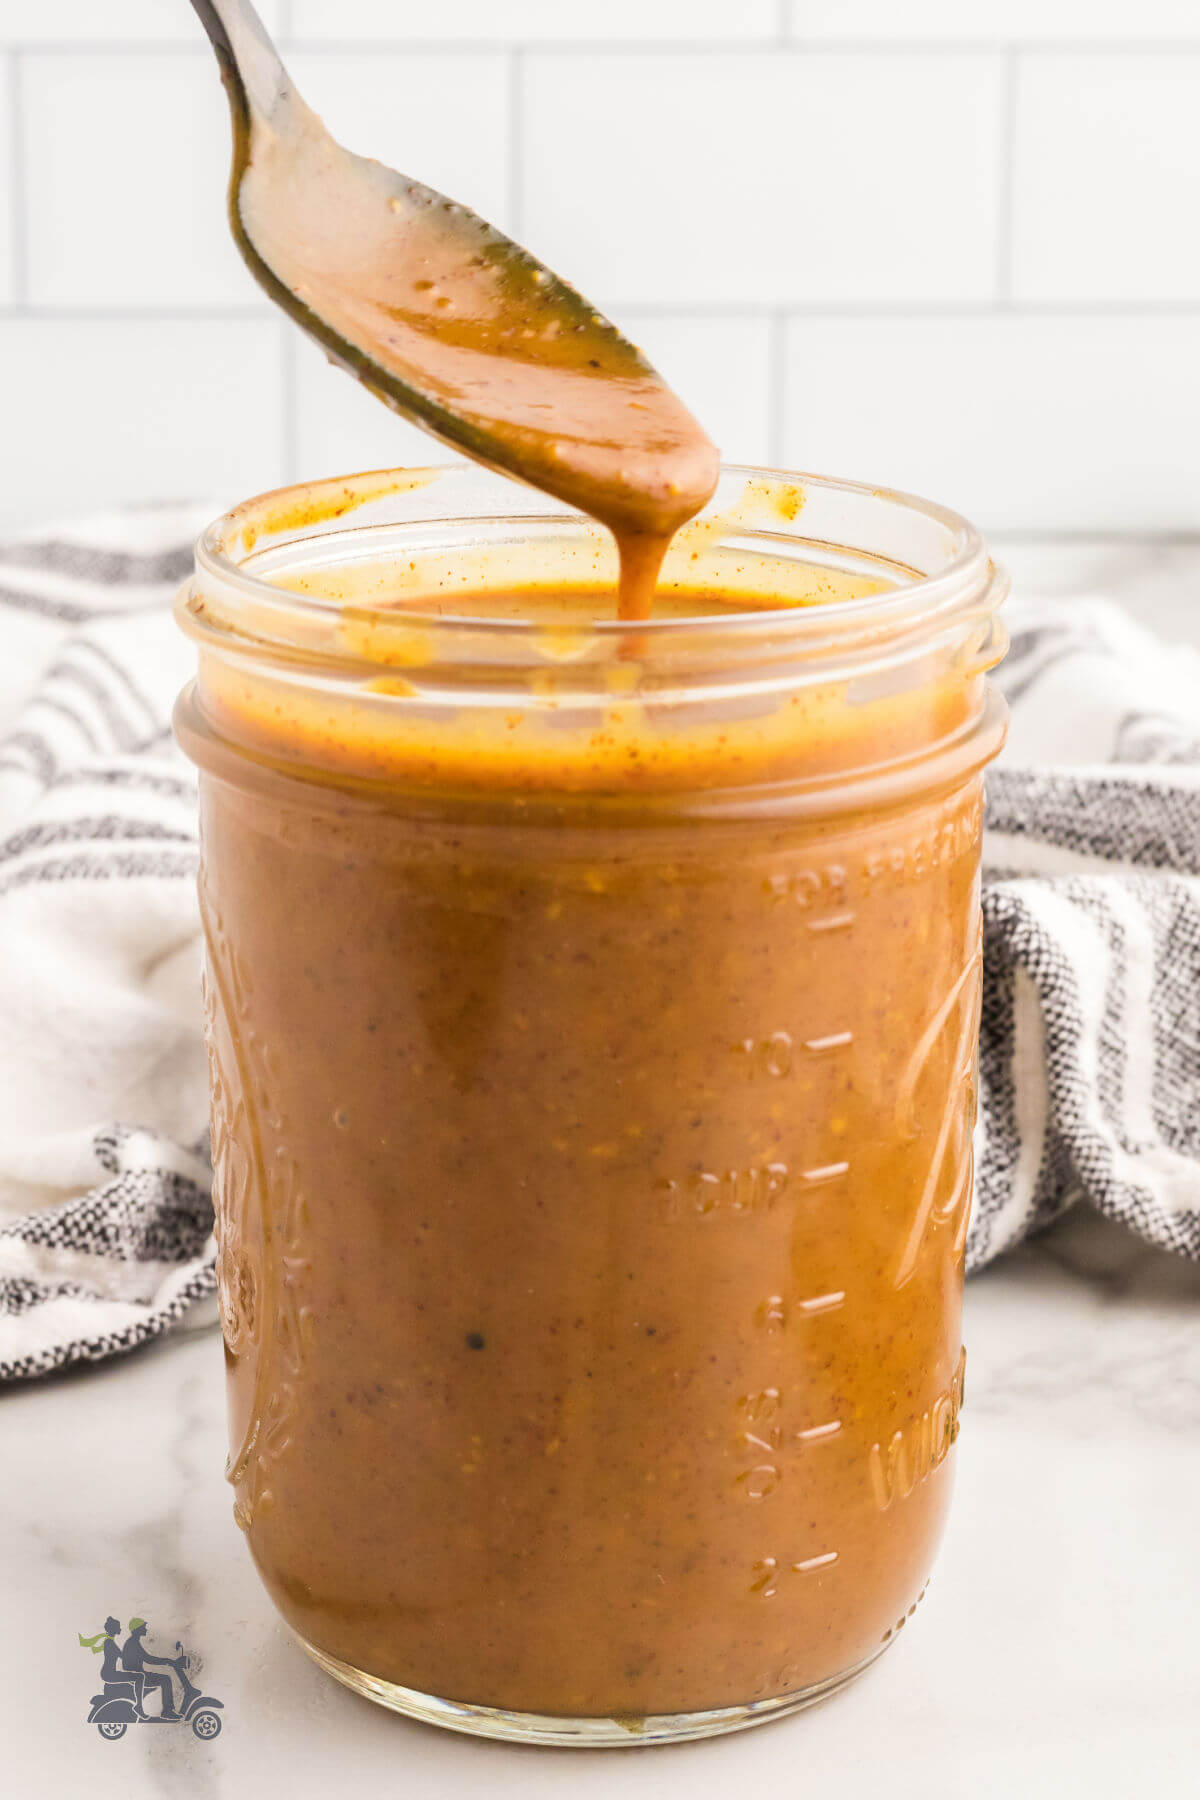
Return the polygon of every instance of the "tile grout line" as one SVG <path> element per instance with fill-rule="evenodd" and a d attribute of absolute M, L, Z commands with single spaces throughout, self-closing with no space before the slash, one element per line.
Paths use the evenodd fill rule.
<path fill-rule="evenodd" d="M 770 315 L 768 329 L 768 415 L 767 420 L 768 454 L 771 465 L 777 469 L 783 466 L 787 408 L 786 391 L 788 316 L 785 310 L 777 308 Z"/>
<path fill-rule="evenodd" d="M 506 144 L 507 158 L 506 205 L 509 214 L 506 226 L 507 235 L 520 243 L 523 235 L 523 202 L 525 190 L 523 108 L 524 80 L 524 55 L 521 47 L 515 47 L 508 53 L 506 68 Z"/>
<path fill-rule="evenodd" d="M 1104 320 L 1135 323 L 1152 319 L 1200 320 L 1200 299 L 1182 301 L 1077 299 L 1016 301 L 1002 308 L 993 298 L 976 301 L 840 301 L 718 302 L 657 301 L 640 298 L 602 296 L 597 302 L 607 314 L 623 313 L 649 319 L 769 321 L 775 318 L 857 323 L 870 321 L 1027 319 Z M 62 323 L 265 323 L 274 317 L 268 305 L 141 305 L 131 302 L 114 304 L 0 304 L 0 319 L 22 318 Z"/>
<path fill-rule="evenodd" d="M 807 57 L 820 52 L 841 57 L 890 55 L 943 57 L 970 54 L 985 56 L 1010 51 L 1025 55 L 1139 55 L 1200 56 L 1200 35 L 1182 39 L 1095 40 L 1086 36 L 1038 41 L 997 35 L 992 38 L 919 41 L 892 38 L 830 39 L 765 36 L 758 38 L 665 39 L 415 38 L 340 38 L 300 36 L 280 30 L 277 40 L 289 48 L 328 54 L 453 53 L 466 55 L 517 50 L 567 56 L 668 54 L 707 56 L 737 54 L 787 54 Z M 13 40 L 9 48 L 44 56 L 106 54 L 206 54 L 203 40 L 157 39 L 151 34 L 136 39 L 39 39 L 35 36 Z"/>
<path fill-rule="evenodd" d="M 9 198 L 10 210 L 9 231 L 12 268 L 12 290 L 17 311 L 25 311 L 29 301 L 28 220 L 25 175 L 25 137 L 21 69 L 21 53 L 18 48 L 7 56 L 6 82 L 10 113 L 9 126 L 9 149 L 11 160 L 9 175 Z"/>
<path fill-rule="evenodd" d="M 616 297 L 602 294 L 595 302 L 610 314 L 618 311 L 651 319 L 769 320 L 775 317 L 829 321 L 961 320 L 974 321 L 1011 317 L 1029 319 L 1107 319 L 1136 322 L 1151 318 L 1200 319 L 1200 300 L 1102 300 L 1078 299 L 1018 301 L 1001 308 L 994 299 L 909 301 L 900 299 L 872 301 L 842 300 L 756 302 L 752 300 L 724 302 L 655 301 L 628 295 Z"/>
<path fill-rule="evenodd" d="M 132 302 L 106 305 L 32 304 L 0 305 L 0 318 L 21 317 L 35 321 L 94 324 L 181 323 L 221 325 L 270 322 L 274 316 L 268 306 L 207 306 L 162 304 L 144 307 Z"/>
<path fill-rule="evenodd" d="M 1010 48 L 1004 55 L 998 168 L 996 265 L 995 273 L 997 309 L 1011 312 L 1013 305 L 1012 282 L 1013 245 L 1015 220 L 1015 165 L 1017 142 L 1017 114 L 1020 73 L 1020 53 Z"/>

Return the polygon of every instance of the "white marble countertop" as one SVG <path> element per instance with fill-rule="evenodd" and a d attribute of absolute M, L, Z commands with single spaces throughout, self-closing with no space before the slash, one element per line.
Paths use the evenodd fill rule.
<path fill-rule="evenodd" d="M 336 1687 L 293 1646 L 253 1574 L 221 1474 L 224 1452 L 222 1357 L 214 1332 L 169 1342 L 109 1369 L 29 1388 L 1 1401 L 5 1478 L 0 1508 L 4 1600 L 0 1652 L 1 1790 L 19 1800 L 86 1794 L 89 1800 L 243 1800 L 248 1793 L 308 1798 L 346 1787 L 373 1794 L 531 1800 L 565 1791 L 628 1800 L 835 1792 L 845 1800 L 1048 1800 L 1065 1796 L 1183 1800 L 1200 1786 L 1200 1271 L 1081 1213 L 969 1283 L 967 1399 L 952 1522 L 927 1598 L 892 1651 L 845 1693 L 806 1713 L 732 1737 L 673 1748 L 587 1752 L 496 1746 L 405 1722 Z M 162 1649 L 180 1639 L 204 1657 L 204 1685 L 226 1703 L 224 1731 L 214 1743 L 199 1743 L 188 1730 L 139 1726 L 112 1744 L 84 1722 L 97 1664 L 77 1647 L 109 1613 L 145 1615 Z"/>
<path fill-rule="evenodd" d="M 592 1752 L 508 1748 L 410 1724 L 340 1690 L 293 1647 L 252 1572 L 223 1479 L 224 1425 L 220 1342 L 212 1330 L 176 1339 L 99 1370 L 30 1386 L 0 1400 L 0 1795 L 42 1800 L 80 1792 L 92 1800 L 245 1800 L 246 1795 L 320 1796 L 341 1788 L 381 1795 L 527 1797 L 568 1791 L 633 1800 L 837 1793 L 841 1800 L 1007 1800 L 1183 1798 L 1200 1792 L 1200 1270 L 1180 1263 L 1081 1211 L 967 1285 L 967 1402 L 952 1523 L 927 1598 L 892 1651 L 850 1689 L 814 1710 L 738 1736 L 674 1748 Z M 204 1659 L 204 1686 L 225 1701 L 224 1730 L 209 1744 L 182 1728 L 136 1727 L 112 1744 L 85 1722 L 98 1664 L 76 1644 L 110 1613 L 149 1619 L 151 1647 L 170 1651 L 177 1637 Z M 1200 549 L 1196 546 L 1001 546 L 1020 584 L 1046 591 L 1104 591 L 1133 603 L 1165 636 L 1200 641 Z"/>

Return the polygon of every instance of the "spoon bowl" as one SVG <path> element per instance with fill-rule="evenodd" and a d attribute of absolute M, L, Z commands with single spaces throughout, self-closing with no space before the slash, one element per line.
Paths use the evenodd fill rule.
<path fill-rule="evenodd" d="M 718 475 L 718 453 L 690 413 L 638 349 L 570 285 L 472 210 L 412 178 L 342 148 L 300 97 L 249 0 L 191 0 L 216 50 L 232 112 L 234 141 L 229 207 L 234 239 L 257 282 L 330 356 L 390 406 L 460 452 L 574 505 L 615 531 L 622 553 L 623 589 L 653 584 L 666 541 L 711 496 Z"/>

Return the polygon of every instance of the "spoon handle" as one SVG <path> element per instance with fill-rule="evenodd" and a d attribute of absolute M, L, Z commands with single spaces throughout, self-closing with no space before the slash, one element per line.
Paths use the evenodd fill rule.
<path fill-rule="evenodd" d="M 269 120 L 284 96 L 295 91 L 269 34 L 249 0 L 190 0 L 213 45 L 234 114 L 243 128 L 248 128 L 251 112 Z"/>

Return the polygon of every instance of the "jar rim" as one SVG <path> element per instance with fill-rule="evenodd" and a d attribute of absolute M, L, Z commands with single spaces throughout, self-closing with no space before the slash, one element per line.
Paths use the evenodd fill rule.
<path fill-rule="evenodd" d="M 615 618 L 590 619 L 586 628 L 598 651 L 609 653 L 634 632 L 646 652 L 731 637 L 748 650 L 755 641 L 786 635 L 791 649 L 814 652 L 930 626 L 992 590 L 988 612 L 1002 600 L 1004 585 L 974 524 L 952 509 L 905 491 L 841 478 L 741 464 L 722 465 L 722 479 L 787 485 L 801 493 L 804 507 L 813 494 L 845 497 L 926 522 L 949 539 L 949 554 L 932 573 L 882 555 L 875 560 L 908 577 L 873 593 L 830 603 L 654 617 L 635 623 Z M 517 495 L 530 492 L 479 467 L 460 463 L 372 471 L 313 480 L 271 490 L 243 502 L 212 522 L 195 541 L 196 573 L 252 604 L 258 624 L 275 615 L 317 626 L 351 616 L 362 623 L 396 623 L 468 643 L 476 639 L 513 650 L 545 630 L 543 622 L 530 618 L 509 618 L 377 604 L 286 588 L 239 561 L 232 547 L 240 541 L 245 556 L 257 555 L 268 536 L 279 547 L 384 528 L 366 516 L 347 528 L 348 515 L 369 515 L 374 503 L 465 476 L 491 480 Z M 435 512 L 389 523 L 393 528 L 532 527 L 595 522 L 539 493 L 537 512 Z M 811 549 L 818 563 L 822 554 L 870 555 L 861 546 L 738 523 L 737 538 Z M 178 610 L 189 635 L 209 635 L 196 618 L 187 619 L 186 587 Z"/>

